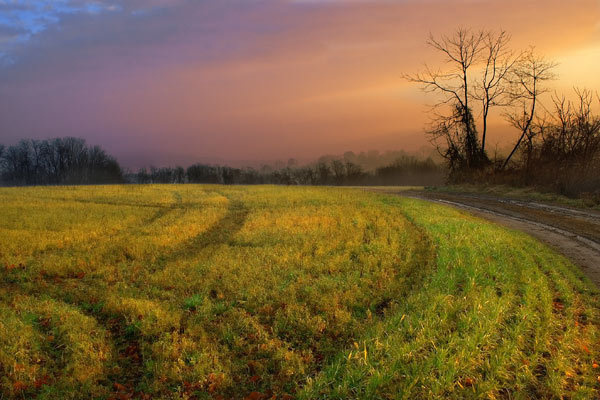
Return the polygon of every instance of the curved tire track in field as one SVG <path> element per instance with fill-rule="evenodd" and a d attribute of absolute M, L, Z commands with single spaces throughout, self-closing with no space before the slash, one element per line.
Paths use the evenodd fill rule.
<path fill-rule="evenodd" d="M 161 263 L 171 262 L 183 258 L 191 257 L 209 245 L 214 246 L 227 243 L 243 226 L 249 213 L 248 209 L 243 202 L 236 200 L 231 200 L 226 214 L 218 221 L 207 230 L 189 239 L 176 248 L 159 258 Z"/>
<path fill-rule="evenodd" d="M 83 314 L 95 320 L 97 324 L 107 331 L 110 340 L 109 345 L 112 349 L 115 372 L 111 372 L 102 379 L 109 384 L 106 388 L 108 392 L 113 391 L 117 399 L 121 394 L 125 398 L 135 398 L 136 385 L 140 383 L 145 372 L 143 354 L 141 350 L 141 343 L 143 339 L 139 332 L 127 323 L 125 315 L 109 313 L 102 309 L 90 310 L 85 306 L 101 304 L 104 299 L 99 297 L 91 291 L 77 284 L 72 284 L 77 278 L 54 277 L 50 275 L 44 275 L 43 280 L 55 278 L 46 282 L 47 294 L 50 299 L 74 306 Z M 136 206 L 158 208 L 158 210 L 139 224 L 124 227 L 115 236 L 128 235 L 149 225 L 179 209 L 183 209 L 181 195 L 177 192 L 173 192 L 174 202 L 168 206 L 128 203 L 88 201 L 81 201 L 85 203 L 105 204 L 117 206 Z M 32 258 L 42 258 L 47 251 L 65 253 L 77 249 L 81 242 L 61 249 L 41 249 L 33 254 Z M 10 285 L 15 292 L 31 295 L 36 295 L 35 291 L 25 289 L 17 284 Z M 94 287 L 94 283 L 90 283 L 90 290 Z M 114 387 L 109 385 L 115 383 Z"/>
<path fill-rule="evenodd" d="M 401 287 L 393 292 L 392 298 L 382 298 L 380 302 L 375 307 L 376 309 L 373 315 L 374 321 L 384 321 L 392 316 L 386 315 L 385 311 L 394 303 L 401 303 L 411 292 L 420 290 L 427 277 L 436 266 L 437 253 L 435 244 L 426 230 L 420 226 L 398 205 L 392 205 L 407 222 L 413 233 L 410 237 L 412 247 L 408 263 L 409 267 L 396 279 L 403 279 Z M 346 346 L 346 343 L 340 343 L 336 353 L 329 357 L 318 360 L 313 370 L 313 378 L 318 376 L 323 370 L 328 368 L 338 355 L 347 353 L 350 350 L 354 350 L 353 346 Z M 364 338 L 359 336 L 354 338 L 352 342 L 361 342 Z M 285 341 L 285 338 L 277 336 L 278 339 Z M 302 391 L 302 386 L 300 385 L 297 390 Z M 268 325 L 264 329 L 269 330 Z"/>
<path fill-rule="evenodd" d="M 539 298 L 530 298 L 534 306 L 549 308 L 552 314 L 565 314 L 568 309 L 575 312 L 578 319 L 577 300 L 572 304 L 564 304 L 562 301 L 565 291 L 577 293 L 577 289 L 568 278 L 569 271 L 545 268 L 538 264 L 538 269 L 541 281 L 554 296 L 549 302 L 544 302 Z M 533 340 L 537 334 L 533 320 L 518 318 L 519 305 L 525 300 L 524 294 L 525 282 L 520 282 L 518 288 L 509 292 L 515 299 L 501 318 L 501 322 L 489 334 L 501 338 L 509 334 L 514 324 L 521 324 Z M 532 343 L 526 343 L 522 351 L 534 353 L 537 357 L 532 369 L 537 379 L 537 384 L 524 387 L 523 392 L 535 398 L 544 397 L 552 397 L 544 389 L 549 378 L 547 371 L 552 367 L 552 354 L 544 351 L 535 350 Z M 556 353 L 562 353 L 570 344 L 564 341 L 566 326 L 555 326 L 548 334 L 556 344 L 555 349 Z M 493 342 L 487 359 L 492 361 L 495 357 L 504 353 L 508 350 L 501 340 Z M 451 351 L 446 342 L 441 342 L 436 344 L 439 350 L 446 346 L 445 350 Z M 501 296 L 505 289 L 498 281 L 499 287 L 502 291 L 497 295 Z M 513 394 L 506 389 L 505 395 L 512 398 Z M 408 197 L 422 199 L 412 194 Z M 457 375 L 454 380 L 459 381 L 461 376 Z M 451 397 L 451 393 L 447 393 L 445 396 Z M 585 321 L 579 323 L 585 325 Z M 504 295 L 509 293 L 505 291 Z"/>
<path fill-rule="evenodd" d="M 130 234 L 147 226 L 163 218 L 178 209 L 182 209 L 182 200 L 179 192 L 173 192 L 174 202 L 168 206 L 156 205 L 152 204 L 119 202 L 105 202 L 97 201 L 73 200 L 56 198 L 41 198 L 47 200 L 75 201 L 77 202 L 98 204 L 107 205 L 133 207 L 139 207 L 158 208 L 158 210 L 140 223 L 126 226 L 113 235 L 112 237 Z M 56 254 L 63 254 L 75 250 L 80 246 L 94 239 L 88 239 L 87 241 L 74 243 L 59 249 L 53 248 L 53 244 L 42 249 L 37 250 L 31 255 L 31 259 L 42 257 L 49 252 Z"/>
<path fill-rule="evenodd" d="M 555 249 L 580 267 L 583 272 L 596 286 L 600 286 L 600 243 L 592 239 L 600 221 L 600 214 L 549 205 L 483 196 L 483 200 L 478 196 L 443 194 L 415 191 L 404 193 L 394 193 L 407 197 L 434 202 L 456 208 L 507 227 L 527 233 Z M 576 304 L 567 305 L 563 303 L 563 291 L 556 281 L 567 277 L 558 269 L 550 270 L 537 266 L 550 290 L 554 293 L 553 303 L 549 305 L 553 314 L 567 312 L 567 308 L 572 308 L 579 323 L 585 325 L 587 321 L 582 321 Z M 552 355 L 542 351 L 539 355 L 534 372 L 540 383 L 523 389 L 533 397 L 548 397 L 548 394 L 543 392 L 544 383 L 548 378 L 548 371 L 551 367 Z M 565 328 L 558 328 L 549 333 L 557 344 L 555 352 L 563 352 L 566 345 L 563 340 Z M 568 289 L 578 292 L 569 279 L 564 279 Z M 569 227 L 568 221 L 572 218 L 578 221 L 573 228 Z M 551 223 L 558 214 L 557 227 Z M 588 221 L 582 229 L 581 220 Z M 522 211 L 532 209 L 532 214 Z M 513 316 L 508 315 L 505 323 Z M 535 215 L 540 219 L 534 220 Z"/>
<path fill-rule="evenodd" d="M 581 268 L 583 272 L 596 286 L 600 287 L 600 234 L 600 214 L 550 205 L 513 200 L 499 199 L 488 196 L 479 196 L 417 191 L 395 192 L 383 190 L 372 190 L 379 192 L 423 200 L 446 205 L 466 211 L 472 214 L 510 228 L 522 231 L 535 237 L 564 255 Z"/>
<path fill-rule="evenodd" d="M 135 398 L 140 396 L 136 388 L 142 381 L 146 372 L 142 346 L 152 345 L 152 341 L 145 337 L 127 322 L 126 316 L 105 310 L 101 305 L 104 300 L 101 290 L 92 282 L 84 286 L 77 283 L 80 278 L 54 277 L 50 275 L 41 277 L 45 282 L 46 294 L 50 299 L 74 306 L 85 315 L 92 318 L 108 333 L 108 345 L 112 348 L 114 372 L 110 371 L 101 381 L 109 393 L 113 393 L 112 398 Z M 217 245 L 225 243 L 243 227 L 249 211 L 242 201 L 230 200 L 227 213 L 216 223 L 206 231 L 192 238 L 163 257 L 162 261 L 173 261 L 183 257 L 192 256 L 208 245 Z M 143 204 L 135 204 L 144 207 L 159 207 L 159 209 L 140 224 L 126 227 L 116 234 L 120 236 L 132 233 L 153 223 L 178 209 L 183 209 L 181 196 L 174 191 L 174 202 L 168 206 L 159 206 Z M 17 281 L 7 282 L 15 293 L 34 295 L 38 294 L 33 288 L 21 286 Z M 133 206 L 133 203 L 113 203 L 90 201 L 82 201 L 88 203 L 108 204 L 118 206 Z M 57 249 L 42 249 L 33 254 L 33 258 L 43 257 L 48 250 L 56 253 Z M 67 252 L 77 248 L 76 244 L 57 251 Z"/>
<path fill-rule="evenodd" d="M 430 272 L 436 267 L 437 253 L 434 243 L 427 231 L 416 223 L 402 208 L 399 208 L 401 215 L 406 219 L 417 234 L 414 239 L 415 245 L 415 250 L 412 255 L 410 264 L 411 268 L 406 276 L 407 280 L 406 291 L 405 295 L 419 286 Z"/>
<path fill-rule="evenodd" d="M 56 201 L 63 202 L 73 202 L 87 204 L 107 205 L 118 206 L 125 206 L 139 208 L 137 207 L 160 208 L 166 208 L 170 207 L 159 204 L 151 204 L 131 202 L 116 201 L 104 200 L 97 200 L 87 199 L 59 197 L 41 197 L 34 197 L 35 199 L 44 200 Z"/>
<path fill-rule="evenodd" d="M 136 387 L 142 380 L 146 373 L 144 356 L 141 347 L 151 347 L 154 341 L 128 326 L 124 315 L 110 316 L 106 314 L 101 314 L 101 318 L 96 317 L 101 325 L 111 332 L 116 352 L 118 369 L 123 372 L 108 377 L 108 381 L 123 385 L 114 387 L 117 395 L 124 390 L 128 393 L 134 393 Z M 158 265 L 151 266 L 150 269 L 155 269 L 166 263 L 193 256 L 209 245 L 217 245 L 225 243 L 238 231 L 243 227 L 249 211 L 241 201 L 230 201 L 227 213 L 217 222 L 207 230 L 188 240 L 158 259 Z M 185 329 L 186 321 L 182 319 L 180 329 Z"/>
<path fill-rule="evenodd" d="M 177 209 L 182 208 L 182 200 L 181 195 L 177 192 L 173 192 L 174 201 L 171 205 L 167 206 L 161 206 L 154 214 L 144 221 L 142 225 L 134 227 L 134 229 L 143 227 L 151 224 Z M 150 205 L 143 205 L 146 206 L 152 206 Z"/>
<path fill-rule="evenodd" d="M 106 391 L 123 394 L 123 390 L 127 391 L 128 398 L 133 398 L 135 387 L 141 380 L 145 372 L 140 344 L 141 337 L 137 331 L 130 329 L 125 316 L 105 311 L 102 306 L 103 299 L 89 289 L 93 288 L 93 283 L 87 287 L 69 284 L 75 279 L 59 279 L 45 282 L 45 297 L 50 300 L 74 307 L 84 315 L 93 319 L 98 326 L 103 328 L 107 333 L 108 345 L 112 354 L 109 360 L 110 364 L 106 366 L 108 374 L 99 380 L 101 385 L 105 384 Z M 13 282 L 10 286 L 13 295 L 17 294 L 35 297 L 39 295 L 33 287 L 25 288 Z M 108 370 L 109 365 L 114 368 L 114 372 Z"/>
<path fill-rule="evenodd" d="M 111 345 L 108 332 L 100 325 L 96 319 L 85 314 L 81 309 L 58 298 L 40 297 L 35 294 L 19 295 L 3 304 L 20 316 L 29 315 L 28 320 L 20 319 L 30 326 L 38 336 L 31 346 L 38 354 L 31 361 L 45 366 L 51 364 L 51 370 L 43 371 L 35 371 L 28 377 L 34 381 L 21 389 L 20 395 L 14 398 L 34 398 L 44 391 L 45 385 L 56 385 L 58 392 L 53 394 L 59 398 L 66 381 L 74 380 L 79 389 L 85 388 L 97 392 L 102 388 L 102 381 L 105 377 L 109 359 L 108 355 Z M 1 393 L 6 387 L 0 386 L 0 398 L 4 398 Z M 26 340 L 34 338 L 25 334 Z M 8 393 L 8 398 L 12 398 Z"/>
<path fill-rule="evenodd" d="M 144 356 L 141 349 L 142 345 L 151 346 L 154 341 L 146 338 L 139 332 L 132 329 L 127 323 L 124 315 L 109 315 L 104 312 L 93 316 L 111 333 L 116 353 L 117 366 L 121 373 L 108 377 L 109 382 L 115 382 L 121 384 L 131 393 L 140 382 L 146 373 L 144 365 Z M 159 263 L 164 263 L 193 255 L 208 245 L 220 244 L 228 241 L 235 233 L 241 229 L 249 212 L 242 202 L 231 200 L 227 213 L 209 229 L 185 242 L 159 259 Z M 181 207 L 181 197 L 175 194 L 176 202 L 169 208 L 169 212 Z M 114 387 L 116 391 L 123 390 L 123 387 Z"/>
<path fill-rule="evenodd" d="M 427 274 L 437 267 L 437 250 L 426 229 L 420 227 L 407 212 L 399 208 L 403 216 L 407 219 L 420 235 L 419 239 L 427 244 L 419 246 L 420 254 L 427 254 L 428 262 L 423 266 L 422 271 L 415 271 L 414 273 L 420 278 L 416 279 L 411 279 L 411 284 L 409 292 L 413 290 L 421 290 L 423 282 Z M 499 337 L 504 337 L 509 331 L 510 321 L 518 321 L 517 315 L 519 301 L 521 301 L 524 299 L 523 295 L 525 283 L 521 283 L 520 288 L 512 293 L 520 300 L 514 301 L 510 309 L 503 315 L 502 319 L 503 323 L 498 324 L 498 331 L 489 334 L 494 334 Z M 505 350 L 500 340 L 490 352 L 489 359 Z M 447 339 L 450 343 L 450 336 L 456 336 L 456 333 L 452 333 Z M 458 381 L 460 377 L 457 375 L 454 379 Z M 447 348 L 447 343 L 442 344 Z M 447 396 L 450 397 L 451 393 L 447 393 Z M 436 343 L 437 347 L 442 343 Z M 413 273 L 411 270 L 411 276 Z"/>

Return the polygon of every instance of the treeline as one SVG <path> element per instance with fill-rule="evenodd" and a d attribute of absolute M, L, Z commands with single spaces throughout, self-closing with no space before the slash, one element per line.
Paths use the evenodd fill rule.
<path fill-rule="evenodd" d="M 321 156 L 317 161 L 321 163 L 330 163 L 334 160 L 339 160 L 352 163 L 360 166 L 367 171 L 374 171 L 379 168 L 386 167 L 396 163 L 398 159 L 411 156 L 412 155 L 402 150 L 390 150 L 382 152 L 375 150 L 370 150 L 357 153 L 352 151 L 348 151 L 340 155 L 327 155 Z M 424 159 L 434 154 L 434 149 L 430 148 L 423 148 L 420 152 L 420 158 Z M 296 165 L 297 161 L 293 159 L 289 159 L 287 165 L 287 166 Z"/>
<path fill-rule="evenodd" d="M 237 168 L 226 166 L 199 164 L 192 165 L 187 168 L 180 167 L 142 168 L 135 172 L 124 172 L 115 158 L 109 155 L 100 146 L 88 146 L 84 139 L 69 137 L 44 140 L 23 139 L 15 145 L 6 147 L 0 144 L 0 184 L 7 186 L 45 185 L 111 184 L 116 183 L 144 184 L 155 183 L 187 183 L 232 184 L 323 185 L 434 185 L 443 183 L 446 176 L 446 169 L 429 158 L 423 160 L 402 152 L 387 152 L 382 155 L 374 151 L 357 155 L 349 151 L 340 158 L 325 155 L 312 165 L 300 166 L 292 159 L 284 166 L 263 166 L 259 168 Z M 368 161 L 374 164 L 386 157 L 390 158 L 392 154 L 399 156 L 389 164 L 369 171 L 351 160 Z"/>
<path fill-rule="evenodd" d="M 569 196 L 576 196 L 583 193 L 594 196 L 600 203 L 600 116 L 593 112 L 592 106 L 596 97 L 590 90 L 575 90 L 575 101 L 569 101 L 562 97 L 553 96 L 553 107 L 545 114 L 533 120 L 522 137 L 513 161 L 503 170 L 498 162 L 496 168 L 487 174 L 498 183 L 506 183 L 514 185 L 534 185 L 548 188 Z M 600 106 L 600 97 L 597 102 Z"/>
<path fill-rule="evenodd" d="M 200 164 L 195 164 L 185 169 L 181 167 L 153 168 L 148 169 L 143 168 L 126 176 L 128 183 L 201 183 L 224 184 L 267 184 L 290 185 L 433 185 L 443 183 L 446 175 L 445 168 L 435 163 L 431 158 L 420 160 L 412 156 L 402 156 L 389 165 L 372 171 L 366 171 L 359 165 L 345 160 L 335 159 L 328 161 L 320 161 L 313 165 L 303 166 L 289 166 L 278 168 L 264 166 L 260 169 L 250 168 L 238 168 Z"/>
<path fill-rule="evenodd" d="M 44 140 L 25 139 L 12 146 L 7 146 L 0 145 L 0 181 L 5 185 L 15 186 L 28 185 L 88 184 L 97 184 L 120 183 L 124 182 L 122 170 L 117 161 L 98 146 L 87 146 L 84 139 L 69 137 Z"/>
<path fill-rule="evenodd" d="M 426 44 L 444 58 L 443 69 L 427 67 L 419 73 L 405 76 L 409 81 L 420 84 L 423 90 L 437 96 L 427 134 L 447 163 L 450 181 L 474 183 L 485 182 L 533 186 L 571 196 L 590 194 L 600 201 L 600 117 L 592 111 L 592 106 L 598 95 L 588 90 L 576 90 L 574 102 L 555 94 L 550 105 L 544 104 L 549 82 L 555 79 L 555 63 L 536 53 L 532 48 L 520 52 L 511 48 L 509 34 L 503 31 L 477 31 L 461 28 L 450 35 L 430 36 Z M 494 132 L 487 120 L 494 110 L 499 111 L 516 132 L 516 139 L 507 154 L 490 156 L 486 146 Z"/>

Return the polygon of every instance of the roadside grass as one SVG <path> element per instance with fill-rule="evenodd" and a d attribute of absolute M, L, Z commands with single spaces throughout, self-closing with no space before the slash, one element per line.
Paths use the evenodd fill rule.
<path fill-rule="evenodd" d="M 532 239 L 443 206 L 358 190 L 302 187 L 231 187 L 207 185 L 0 188 L 0 398 L 168 398 L 305 398 L 588 398 L 598 396 L 599 322 L 597 291 L 571 263 Z"/>
<path fill-rule="evenodd" d="M 383 198 L 386 203 L 395 204 L 418 226 L 430 233 L 437 250 L 436 266 L 420 288 L 407 297 L 391 318 L 376 323 L 358 344 L 341 355 L 302 391 L 302 398 L 560 398 L 565 396 L 584 399 L 598 396 L 598 370 L 594 368 L 598 355 L 598 310 L 597 291 L 574 266 L 529 237 L 482 221 L 446 207 L 434 207 L 414 200 Z"/>
<path fill-rule="evenodd" d="M 462 184 L 458 185 L 452 185 L 432 187 L 426 188 L 427 190 L 452 193 L 465 193 L 491 195 L 498 197 L 527 201 L 535 201 L 576 208 L 600 210 L 600 205 L 597 198 L 586 197 L 585 195 L 579 198 L 573 198 L 550 192 L 541 192 L 535 188 L 527 187 L 520 188 L 504 185 L 485 185 Z"/>

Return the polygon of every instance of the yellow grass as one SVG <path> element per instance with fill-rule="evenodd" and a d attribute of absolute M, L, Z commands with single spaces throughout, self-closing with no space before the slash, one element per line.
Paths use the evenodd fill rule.
<path fill-rule="evenodd" d="M 597 394 L 598 319 L 597 292 L 570 263 L 530 238 L 443 207 L 385 195 L 335 188 L 236 187 L 183 185 L 0 188 L 0 394 L 6 398 L 182 398 L 360 398 L 519 397 L 593 396 Z"/>

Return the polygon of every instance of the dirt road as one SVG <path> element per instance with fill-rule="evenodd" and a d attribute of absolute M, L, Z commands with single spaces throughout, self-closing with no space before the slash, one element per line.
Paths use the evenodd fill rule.
<path fill-rule="evenodd" d="M 382 189 L 380 191 L 437 202 L 465 210 L 473 214 L 495 222 L 505 226 L 525 232 L 541 240 L 566 256 L 582 268 L 582 271 L 600 288 L 600 212 L 570 208 L 535 202 L 494 197 L 486 195 L 470 194 L 445 193 L 429 191 L 413 191 L 393 192 Z"/>

